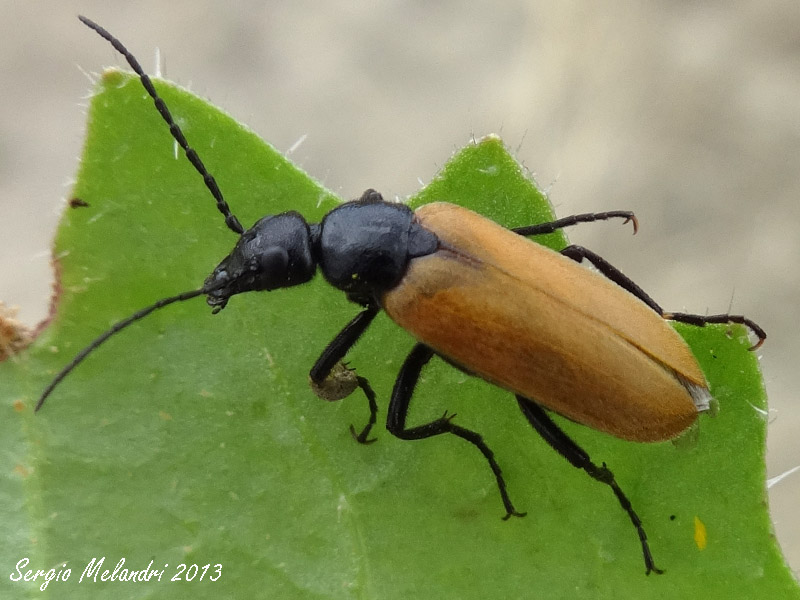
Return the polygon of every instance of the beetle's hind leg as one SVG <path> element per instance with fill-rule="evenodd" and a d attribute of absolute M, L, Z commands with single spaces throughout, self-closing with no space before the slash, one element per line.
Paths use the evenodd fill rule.
<path fill-rule="evenodd" d="M 342 361 L 345 356 L 372 322 L 379 310 L 377 306 L 369 306 L 344 327 L 324 350 L 310 371 L 309 376 L 312 389 L 317 396 L 328 401 L 335 401 L 345 398 L 354 392 L 357 387 L 361 389 L 368 401 L 370 415 L 367 425 L 358 433 L 352 424 L 349 429 L 357 442 L 364 444 L 373 443 L 375 439 L 368 439 L 369 434 L 377 419 L 377 405 L 375 394 L 366 378 L 356 375 L 355 371 L 347 367 Z"/>
<path fill-rule="evenodd" d="M 611 487 L 621 506 L 626 512 L 637 531 L 641 544 L 647 575 L 651 572 L 664 573 L 655 566 L 642 523 L 627 497 L 616 482 L 613 474 L 604 463 L 601 467 L 593 463 L 587 453 L 562 431 L 540 406 L 524 397 L 517 395 L 518 404 L 526 418 L 547 443 L 574 466 L 583 470 L 594 479 Z"/>
<path fill-rule="evenodd" d="M 515 509 L 508 495 L 505 482 L 500 468 L 494 457 L 493 453 L 479 434 L 471 430 L 455 425 L 452 421 L 454 414 L 449 415 L 445 412 L 443 416 L 429 423 L 409 428 L 406 423 L 409 406 L 422 369 L 427 364 L 434 354 L 432 349 L 422 344 L 416 344 L 404 362 L 394 386 L 388 412 L 387 429 L 398 438 L 406 440 L 418 440 L 448 433 L 455 435 L 469 442 L 478 448 L 488 462 L 495 476 L 498 488 L 506 511 L 505 520 L 514 515 L 520 517 L 526 515 Z"/>
<path fill-rule="evenodd" d="M 667 313 L 645 292 L 638 285 L 599 255 L 579 245 L 572 245 L 563 249 L 560 253 L 580 263 L 585 258 L 606 277 L 641 300 L 661 316 L 666 319 L 682 322 L 698 326 L 709 324 L 737 323 L 748 327 L 758 338 L 758 342 L 749 349 L 754 350 L 761 346 L 766 338 L 766 334 L 762 328 L 753 321 L 741 315 L 720 314 L 716 315 L 702 315 L 686 313 Z"/>

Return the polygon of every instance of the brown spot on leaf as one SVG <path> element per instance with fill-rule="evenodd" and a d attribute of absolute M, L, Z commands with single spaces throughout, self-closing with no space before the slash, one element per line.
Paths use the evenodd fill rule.
<path fill-rule="evenodd" d="M 90 206 L 89 203 L 80 198 L 74 197 L 68 201 L 70 208 L 75 208 L 86 207 Z"/>
<path fill-rule="evenodd" d="M 30 344 L 33 339 L 33 334 L 31 330 L 15 318 L 17 310 L 7 307 L 0 301 L 0 362 L 5 360 L 11 356 L 18 353 Z"/>
<path fill-rule="evenodd" d="M 15 474 L 20 476 L 23 478 L 27 478 L 30 474 L 30 469 L 23 465 L 18 464 L 14 467 L 13 471 Z"/>

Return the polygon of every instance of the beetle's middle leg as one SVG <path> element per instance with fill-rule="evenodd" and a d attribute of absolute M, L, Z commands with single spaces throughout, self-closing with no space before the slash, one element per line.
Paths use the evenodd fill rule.
<path fill-rule="evenodd" d="M 637 531 L 641 544 L 647 575 L 651 572 L 664 573 L 654 563 L 642 522 L 634 510 L 628 498 L 617 484 L 613 474 L 603 462 L 602 468 L 593 463 L 587 453 L 559 428 L 539 405 L 524 397 L 517 395 L 518 403 L 523 413 L 530 423 L 547 443 L 574 466 L 584 470 L 594 479 L 611 487 L 621 506 L 626 512 Z"/>
<path fill-rule="evenodd" d="M 344 327 L 324 350 L 310 371 L 309 376 L 312 389 L 316 395 L 326 400 L 335 401 L 348 396 L 358 387 L 362 390 L 368 400 L 370 415 L 367 425 L 358 434 L 352 424 L 350 430 L 354 438 L 360 443 L 367 444 L 376 440 L 367 438 L 377 419 L 377 405 L 375 394 L 366 378 L 357 375 L 342 362 L 345 355 L 354 345 L 371 323 L 379 311 L 378 306 L 368 306 Z"/>
<path fill-rule="evenodd" d="M 455 425 L 452 421 L 454 414 L 449 415 L 445 412 L 443 416 L 429 423 L 409 428 L 405 425 L 409 406 L 422 369 L 430 360 L 434 354 L 431 348 L 418 343 L 414 347 L 402 366 L 394 386 L 388 412 L 387 429 L 398 438 L 406 440 L 418 440 L 448 433 L 455 435 L 469 442 L 478 448 L 488 462 L 495 476 L 498 488 L 506 511 L 505 520 L 514 515 L 520 517 L 526 515 L 515 509 L 508 495 L 505 482 L 500 468 L 491 450 L 487 445 L 480 434 L 468 429 Z"/>

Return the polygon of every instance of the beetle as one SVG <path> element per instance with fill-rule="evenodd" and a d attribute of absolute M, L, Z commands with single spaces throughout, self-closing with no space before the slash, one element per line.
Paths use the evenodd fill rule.
<path fill-rule="evenodd" d="M 545 223 L 508 229 L 465 208 L 442 202 L 428 204 L 414 211 L 402 204 L 387 202 L 374 189 L 329 211 L 319 223 L 309 223 L 295 210 L 262 218 L 246 231 L 228 206 L 215 180 L 191 146 L 135 57 L 110 32 L 83 16 L 79 19 L 114 46 L 134 70 L 174 138 L 208 188 L 227 227 L 239 236 L 233 250 L 213 270 L 200 288 L 162 299 L 115 324 L 78 353 L 53 379 L 35 404 L 37 412 L 57 385 L 83 360 L 111 336 L 160 308 L 203 295 L 214 313 L 224 309 L 232 296 L 251 291 L 270 291 L 308 283 L 319 270 L 327 282 L 363 308 L 325 348 L 308 375 L 315 394 L 327 400 L 339 400 L 361 389 L 369 404 L 369 420 L 359 433 L 351 426 L 356 441 L 366 444 L 377 417 L 377 400 L 368 380 L 344 365 L 345 357 L 381 310 L 418 340 L 401 366 L 388 403 L 387 430 L 402 440 L 418 440 L 450 433 L 474 445 L 490 466 L 506 513 L 504 518 L 525 516 L 512 504 L 500 466 L 481 434 L 456 424 L 451 413 L 416 427 L 405 422 L 422 369 L 435 355 L 465 373 L 481 378 L 514 394 L 525 418 L 554 450 L 594 479 L 610 487 L 638 533 L 647 574 L 664 572 L 655 565 L 641 520 L 605 462 L 600 466 L 549 417 L 549 411 L 624 440 L 645 443 L 672 439 L 686 430 L 709 405 L 711 398 L 704 375 L 689 348 L 667 321 L 679 321 L 700 326 L 710 323 L 737 323 L 746 326 L 759 338 L 751 350 L 762 345 L 767 335 L 755 322 L 741 315 L 668 313 L 620 271 L 588 249 L 573 244 L 557 253 L 526 238 L 577 224 L 621 218 L 637 227 L 636 217 L 629 211 L 580 214 Z M 594 265 L 596 272 L 581 266 L 584 260 Z"/>

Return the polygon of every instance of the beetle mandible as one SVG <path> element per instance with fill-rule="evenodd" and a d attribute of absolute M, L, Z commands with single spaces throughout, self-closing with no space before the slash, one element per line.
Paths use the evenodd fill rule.
<path fill-rule="evenodd" d="M 592 251 L 572 244 L 558 254 L 525 238 L 581 223 L 619 218 L 638 226 L 634 214 L 623 210 L 579 215 L 510 230 L 460 206 L 439 202 L 413 210 L 403 204 L 386 202 L 377 191 L 369 189 L 357 200 L 344 203 L 327 213 L 320 223 L 309 223 L 296 211 L 263 217 L 246 230 L 232 213 L 214 179 L 186 138 L 135 57 L 110 32 L 83 16 L 80 20 L 113 45 L 134 70 L 171 132 L 215 200 L 228 228 L 240 236 L 231 253 L 211 272 L 201 288 L 159 300 L 114 325 L 87 346 L 55 376 L 36 403 L 37 412 L 55 387 L 90 353 L 117 332 L 166 305 L 204 295 L 214 314 L 225 308 L 232 295 L 254 291 L 269 291 L 308 283 L 319 269 L 326 281 L 363 308 L 327 346 L 309 372 L 313 392 L 329 401 L 344 398 L 360 388 L 369 402 L 369 423 L 359 432 L 350 426 L 356 441 L 367 443 L 378 412 L 376 396 L 367 379 L 344 366 L 343 359 L 381 310 L 418 340 L 401 367 L 390 398 L 386 428 L 399 439 L 416 440 L 450 433 L 467 441 L 481 452 L 493 472 L 507 517 L 525 515 L 512 504 L 500 467 L 481 434 L 456 424 L 448 413 L 429 423 L 408 427 L 405 418 L 422 369 L 434 356 L 515 394 L 522 414 L 551 447 L 594 479 L 610 487 L 637 531 L 647 572 L 663 573 L 654 563 L 643 524 L 605 463 L 600 466 L 549 417 L 548 411 L 625 440 L 644 442 L 668 440 L 685 431 L 708 406 L 711 398 L 704 375 L 683 339 L 667 323 L 667 319 L 702 326 L 708 323 L 739 323 L 753 330 L 761 346 L 767 334 L 744 315 L 667 313 L 629 278 Z M 581 267 L 583 259 L 595 266 L 597 273 Z"/>

